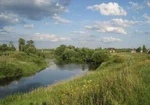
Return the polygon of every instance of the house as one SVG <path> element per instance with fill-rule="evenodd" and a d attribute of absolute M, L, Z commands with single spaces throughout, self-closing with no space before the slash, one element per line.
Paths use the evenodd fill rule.
<path fill-rule="evenodd" d="M 116 53 L 115 48 L 108 48 L 109 52 L 111 53 L 115 53 L 115 51 Z"/>
<path fill-rule="evenodd" d="M 131 53 L 136 53 L 136 51 L 137 50 L 133 49 L 132 48 Z"/>

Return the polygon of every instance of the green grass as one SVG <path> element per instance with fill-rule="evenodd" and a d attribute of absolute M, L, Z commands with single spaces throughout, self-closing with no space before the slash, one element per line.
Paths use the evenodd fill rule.
<path fill-rule="evenodd" d="M 46 88 L 40 88 L 25 94 L 19 94 L 11 96 L 9 96 L 3 100 L 1 100 L 0 105 L 44 105 L 46 102 L 46 105 L 150 105 L 150 71 L 150 56 L 145 54 L 135 54 L 125 53 L 121 53 L 119 54 L 115 54 L 115 57 L 112 57 L 110 61 L 104 63 L 95 71 L 91 71 L 86 74 L 86 75 L 70 80 L 61 82 L 53 85 Z M 119 57 L 123 57 L 123 61 L 122 58 L 117 58 Z"/>
<path fill-rule="evenodd" d="M 1 56 L 0 57 L 0 79 L 3 79 L 7 77 L 7 78 L 12 77 L 19 76 L 23 76 L 30 75 L 47 67 L 48 66 L 46 60 L 42 58 L 37 56 L 38 55 L 30 54 L 29 55 L 23 52 L 13 51 L 15 52 L 6 52 Z"/>

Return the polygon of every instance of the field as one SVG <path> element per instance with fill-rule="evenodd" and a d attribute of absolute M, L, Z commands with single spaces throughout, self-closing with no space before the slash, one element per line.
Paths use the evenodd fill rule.
<path fill-rule="evenodd" d="M 109 61 L 103 63 L 94 71 L 89 71 L 86 75 L 82 76 L 80 76 L 71 80 L 61 82 L 45 88 L 40 88 L 25 94 L 18 94 L 11 96 L 9 96 L 3 100 L 0 101 L 0 105 L 150 105 L 150 71 L 150 55 L 144 54 L 117 53 L 112 55 Z"/>

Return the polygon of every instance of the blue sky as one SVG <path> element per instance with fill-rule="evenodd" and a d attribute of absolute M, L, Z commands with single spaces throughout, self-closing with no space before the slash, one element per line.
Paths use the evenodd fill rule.
<path fill-rule="evenodd" d="M 34 40 L 36 47 L 41 48 L 54 48 L 62 44 L 73 45 L 77 47 L 84 47 L 95 48 L 100 47 L 104 48 L 108 47 L 125 48 L 136 48 L 143 45 L 146 45 L 146 47 L 150 48 L 150 0 L 90 0 L 24 0 L 0 0 L 0 44 L 7 43 L 12 40 L 17 47 L 17 42 L 19 38 L 23 38 L 26 40 Z"/>

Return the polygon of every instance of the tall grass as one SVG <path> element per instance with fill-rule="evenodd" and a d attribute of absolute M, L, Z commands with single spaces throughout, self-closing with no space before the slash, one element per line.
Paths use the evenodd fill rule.
<path fill-rule="evenodd" d="M 61 82 L 53 85 L 46 88 L 40 88 L 25 94 L 21 94 L 12 96 L 10 96 L 6 98 L 0 102 L 0 105 L 150 105 L 150 100 L 149 102 L 150 96 L 150 75 L 149 77 L 150 71 L 150 63 L 149 56 L 145 55 L 135 54 L 136 55 L 126 54 L 119 54 L 116 56 L 120 56 L 125 58 L 120 64 L 117 59 L 121 59 L 117 57 L 111 59 L 111 61 L 106 62 L 101 65 L 96 71 L 93 71 L 89 72 L 85 75 L 72 80 Z"/>
<path fill-rule="evenodd" d="M 1 56 L 0 57 L 0 79 L 4 78 L 8 77 L 6 78 L 17 76 L 23 76 L 32 74 L 40 70 L 45 68 L 46 66 L 47 68 L 47 62 L 43 58 L 36 56 L 38 55 L 31 54 L 29 55 L 23 52 L 19 52 L 15 51 L 17 52 L 6 52 Z"/>

